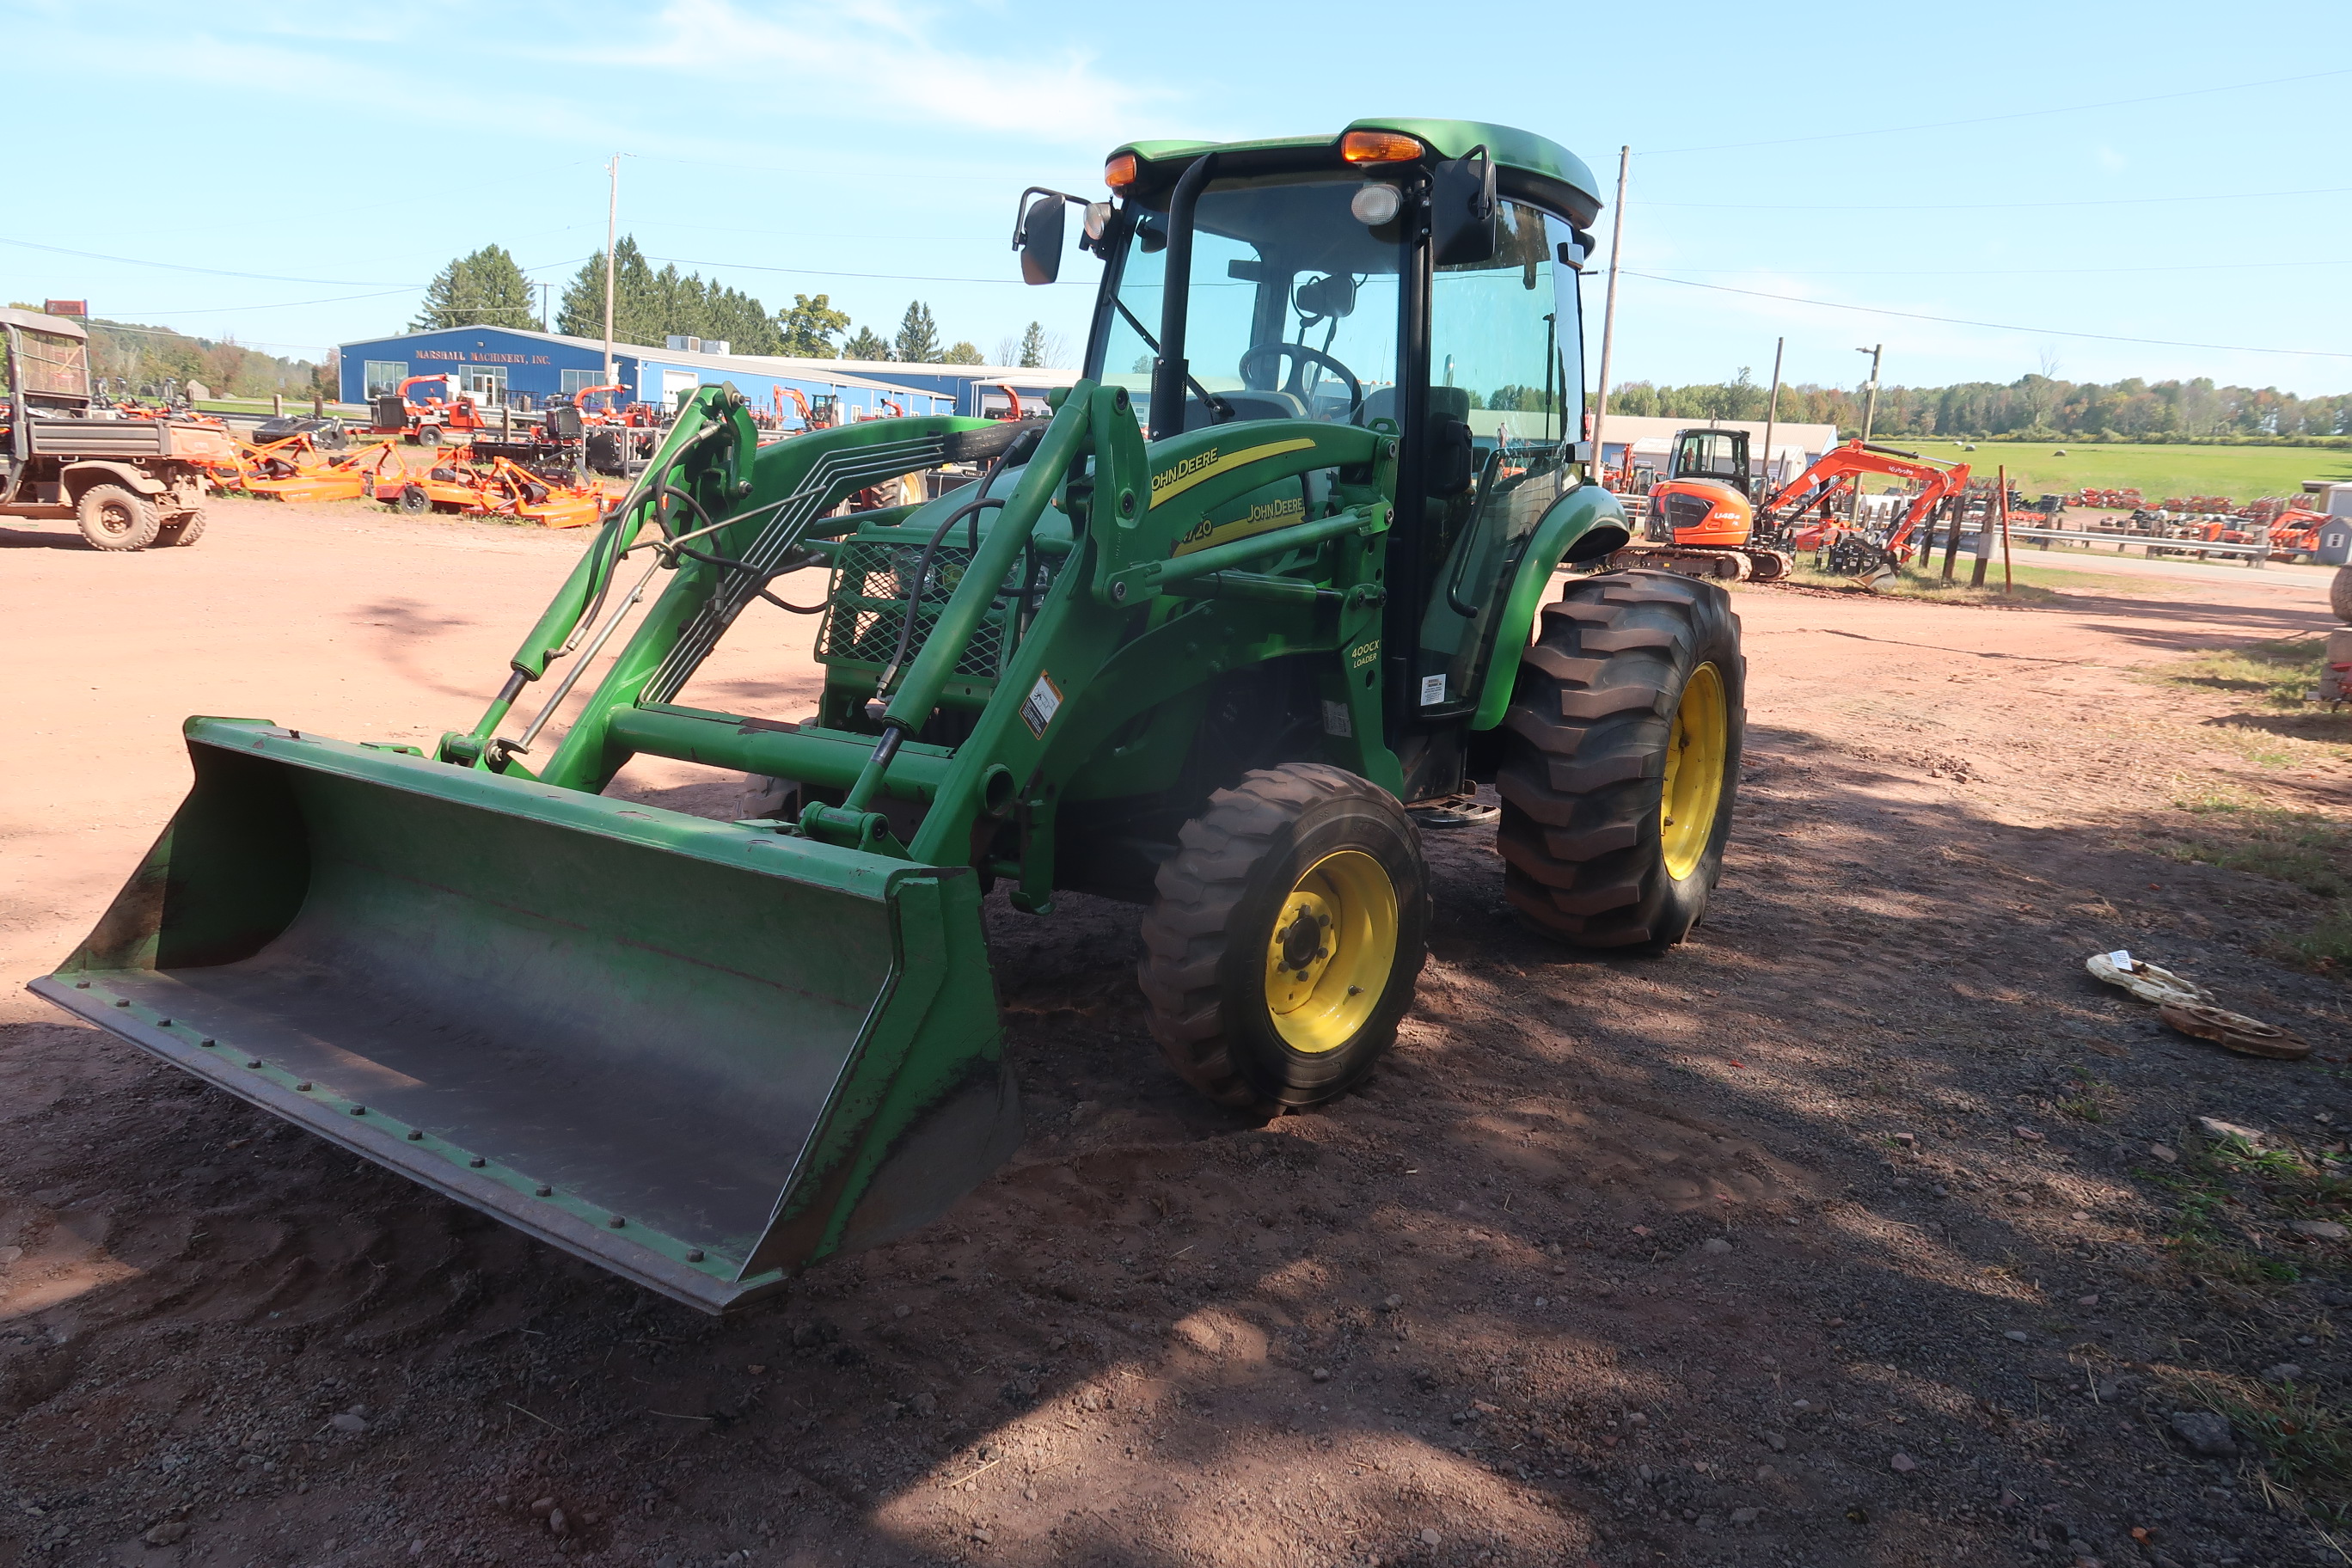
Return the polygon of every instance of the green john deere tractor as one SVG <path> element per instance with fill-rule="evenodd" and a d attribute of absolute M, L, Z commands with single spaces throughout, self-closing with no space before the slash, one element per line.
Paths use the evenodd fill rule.
<path fill-rule="evenodd" d="M 1014 243 L 1031 281 L 1058 277 L 1070 207 L 1102 272 L 1083 378 L 1041 419 L 887 418 L 761 445 L 740 395 L 701 390 L 525 641 L 488 711 L 434 750 L 334 740 L 253 720 L 189 720 L 194 791 L 98 928 L 37 992 L 218 1086 L 636 1281 L 715 1311 L 770 1291 L 808 1260 L 903 1233 L 937 1215 L 1010 1153 L 1020 1132 L 981 916 L 993 886 L 1036 916 L 1072 889 L 1142 905 L 1142 1003 L 1175 1070 L 1222 1103 L 1263 1109 L 1325 1101 L 1362 1079 L 1391 1043 L 1422 967 L 1431 895 L 1410 805 L 1497 784 L 1505 894 L 1535 930 L 1585 947 L 1658 947 L 1681 940 L 1705 910 L 1730 820 L 1744 714 L 1738 624 L 1718 587 L 1661 572 L 1556 577 L 1626 542 L 1620 505 L 1583 474 L 1578 280 L 1598 205 L 1586 165 L 1550 142 L 1499 126 L 1392 119 L 1328 135 L 1237 144 L 1135 143 L 1109 160 L 1110 201 L 1024 192 Z M 679 700 L 736 618 L 790 607 L 773 580 L 818 564 L 831 574 L 814 637 L 827 679 L 813 721 L 740 716 Z M 768 816 L 726 824 L 602 795 L 640 753 L 779 780 Z M 858 492 L 950 465 L 978 477 L 922 504 L 845 510 Z M 551 673 L 560 677 L 517 727 L 509 709 Z"/>

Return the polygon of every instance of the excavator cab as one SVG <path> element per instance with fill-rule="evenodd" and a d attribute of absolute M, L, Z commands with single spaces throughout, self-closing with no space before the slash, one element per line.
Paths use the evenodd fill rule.
<path fill-rule="evenodd" d="M 1749 486 L 1748 440 L 1747 432 L 1732 429 L 1705 428 L 1679 431 L 1675 439 L 1669 471 L 1669 479 L 1697 479 L 1716 481 L 1729 485 L 1745 497 L 1752 497 Z"/>

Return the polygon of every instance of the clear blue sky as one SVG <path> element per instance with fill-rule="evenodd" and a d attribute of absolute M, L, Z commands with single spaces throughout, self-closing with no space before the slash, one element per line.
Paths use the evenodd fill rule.
<path fill-rule="evenodd" d="M 454 255 L 495 241 L 559 286 L 604 239 L 606 156 L 622 152 L 621 221 L 648 251 L 780 304 L 817 290 L 884 331 L 916 296 L 930 302 L 944 334 L 994 350 L 1034 316 L 1076 339 L 1087 290 L 1020 287 L 1006 244 L 1017 192 L 1030 182 L 1095 193 L 1104 151 L 1128 137 L 1297 134 L 1382 112 L 1500 120 L 1562 141 L 1612 183 L 1620 143 L 1635 148 L 1624 247 L 1622 287 L 1615 378 L 1683 382 L 1769 373 L 1774 337 L 1786 334 L 1790 381 L 1857 382 L 1856 344 L 1885 343 L 1890 384 L 2054 373 L 2074 380 L 2201 375 L 2312 394 L 2352 390 L 2352 188 L 2337 122 L 2352 82 L 2352 6 L 2287 0 L 2231 11 L 2183 4 L 1984 4 L 1974 7 L 1310 5 L 911 4 L 911 0 L 677 0 L 669 5 L 404 3 L 229 7 L 0 0 L 14 123 L 34 130 L 0 210 L 0 298 L 89 297 L 95 311 L 301 353 L 403 326 L 425 279 Z M 1838 304 L 2033 329 L 2021 332 L 1830 308 Z"/>

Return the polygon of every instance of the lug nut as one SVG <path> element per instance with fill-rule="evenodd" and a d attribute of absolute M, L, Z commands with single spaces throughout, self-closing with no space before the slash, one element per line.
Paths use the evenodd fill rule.
<path fill-rule="evenodd" d="M 702 1248 L 693 1248 L 688 1250 L 686 1256 L 688 1261 L 698 1263 L 704 1261 L 706 1254 Z"/>
<path fill-rule="evenodd" d="M 607 1220 L 608 1227 L 617 1229 L 624 1228 L 626 1223 L 624 1217 L 617 1215 L 613 1215 Z"/>
<path fill-rule="evenodd" d="M 170 1027 L 173 1022 L 170 1016 L 160 1017 L 155 1021 L 158 1027 Z"/>
<path fill-rule="evenodd" d="M 485 1157 L 476 1156 L 470 1159 L 468 1163 L 470 1167 L 478 1169 L 487 1166 L 487 1161 Z"/>
<path fill-rule="evenodd" d="M 367 1113 L 365 1106 L 354 1105 L 350 1108 L 350 1114 L 353 1116 L 362 1116 Z"/>
<path fill-rule="evenodd" d="M 257 1069 L 263 1067 L 263 1061 L 257 1058 L 248 1058 L 244 1065 L 248 1068 Z"/>
<path fill-rule="evenodd" d="M 552 1187 L 542 1184 L 535 1188 L 535 1194 L 542 1198 L 552 1196 Z"/>
<path fill-rule="evenodd" d="M 405 1134 L 408 1140 L 414 1142 L 422 1142 L 425 1136 L 422 1131 L 412 1129 Z"/>
<path fill-rule="evenodd" d="M 131 1003 L 126 998 L 118 998 L 114 1003 L 115 1007 L 129 1008 Z"/>
<path fill-rule="evenodd" d="M 310 1080 L 300 1080 L 296 1086 L 297 1091 L 307 1092 L 310 1091 L 313 1086 Z"/>
<path fill-rule="evenodd" d="M 200 1047 L 210 1048 L 215 1047 L 217 1044 L 216 1040 L 211 1037 L 205 1037 L 198 1041 Z"/>

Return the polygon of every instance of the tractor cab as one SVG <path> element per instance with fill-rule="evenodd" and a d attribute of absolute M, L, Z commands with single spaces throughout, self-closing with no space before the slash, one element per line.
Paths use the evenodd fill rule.
<path fill-rule="evenodd" d="M 1276 421 L 1355 426 L 1390 437 L 1397 510 L 1390 540 L 1380 680 L 1412 799 L 1463 787 L 1463 719 L 1475 710 L 1493 655 L 1498 593 L 1549 507 L 1581 479 L 1580 277 L 1597 207 L 1589 170 L 1554 143 L 1502 127 L 1402 121 L 1354 127 L 1335 139 L 1235 144 L 1133 143 L 1112 153 L 1104 175 L 1116 200 L 1085 205 L 1083 248 L 1106 264 L 1084 367 L 1087 377 L 1127 392 L 1151 441 L 1232 431 L 1153 478 L 1154 505 L 1248 459 L 1261 445 L 1252 427 Z M 1211 510 L 1180 556 L 1327 514 L 1342 475 L 1336 468 L 1280 477 Z M 1016 242 L 1033 283 L 1058 275 L 1065 208 L 1080 199 L 1032 188 Z"/>

